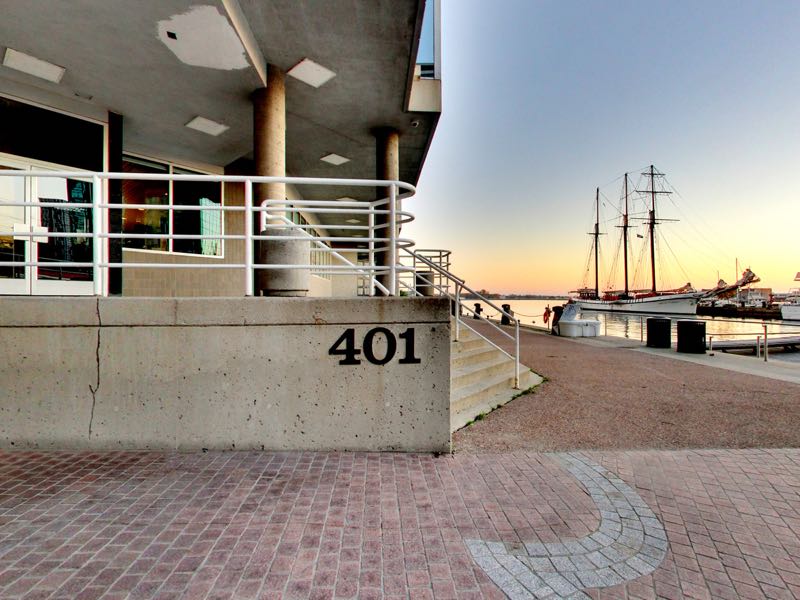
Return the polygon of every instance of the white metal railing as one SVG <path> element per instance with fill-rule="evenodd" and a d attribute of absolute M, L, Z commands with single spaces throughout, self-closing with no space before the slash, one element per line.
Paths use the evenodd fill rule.
<path fill-rule="evenodd" d="M 413 278 L 410 282 L 401 276 L 399 283 L 408 293 L 418 296 L 424 295 L 419 288 L 424 287 L 426 292 L 432 290 L 438 294 L 449 298 L 454 309 L 452 312 L 455 320 L 454 333 L 455 342 L 459 340 L 461 327 L 465 326 L 514 361 L 514 389 L 520 389 L 520 333 L 519 321 L 513 314 L 502 309 L 487 298 L 467 285 L 464 280 L 449 272 L 449 251 L 431 250 L 415 251 L 405 246 L 401 252 L 413 259 L 416 270 L 410 272 Z M 463 321 L 462 316 L 462 308 L 472 314 L 474 318 L 486 322 L 502 335 L 514 342 L 513 355 Z M 470 307 L 461 299 L 464 291 L 479 299 L 498 311 L 499 314 L 507 318 L 514 328 L 513 336 L 502 327 Z M 448 268 L 431 259 L 440 258 Z"/>
<path fill-rule="evenodd" d="M 57 261 L 59 268 L 91 268 L 95 296 L 108 294 L 106 283 L 109 269 L 242 269 L 245 296 L 255 295 L 254 281 L 257 270 L 276 269 L 304 269 L 336 275 L 351 274 L 370 277 L 371 288 L 388 295 L 398 295 L 398 276 L 412 268 L 399 263 L 400 250 L 413 246 L 412 240 L 399 237 L 400 226 L 413 220 L 413 214 L 398 209 L 398 201 L 415 193 L 414 186 L 400 181 L 285 177 L 125 173 L 105 172 L 0 170 L 0 177 L 23 178 L 27 181 L 34 178 L 68 178 L 91 182 L 92 202 L 56 202 L 26 198 L 9 200 L 0 198 L 0 218 L 5 207 L 66 209 L 91 209 L 91 232 L 43 231 L 31 217 L 10 230 L 0 230 L 0 237 L 29 240 L 33 244 L 35 238 L 90 238 L 92 242 L 92 261 Z M 220 204 L 216 205 L 134 204 L 108 201 L 108 182 L 115 181 L 168 181 L 212 182 L 244 184 L 244 206 Z M 244 233 L 178 234 L 173 232 L 141 233 L 110 230 L 109 211 L 131 210 L 168 211 L 171 221 L 176 211 L 217 211 L 221 213 L 244 213 Z M 228 262 L 198 254 L 186 262 L 146 262 L 110 261 L 108 241 L 132 239 L 183 240 L 239 240 L 244 242 L 244 262 Z M 256 202 L 254 198 L 254 185 L 280 183 L 298 186 L 349 186 L 387 189 L 388 196 L 377 201 L 303 200 L 268 199 Z M 259 264 L 255 260 L 254 243 L 264 240 L 306 240 L 310 238 L 319 251 L 332 253 L 339 264 Z M 301 225 L 287 220 L 284 215 L 294 212 L 326 216 L 332 222 Z M 54 261 L 31 260 L 27 249 L 24 261 L 0 261 L 0 267 L 54 267 Z M 366 264 L 358 265 L 343 256 L 346 252 L 365 253 L 370 257 Z M 365 220 L 366 224 L 348 223 L 346 218 Z M 311 236 L 308 229 L 322 231 L 325 235 Z M 389 282 L 384 286 L 376 279 L 383 275 Z M 253 229 L 256 221 L 262 226 L 258 234 Z M 389 256 L 384 260 L 377 260 L 384 255 Z"/>

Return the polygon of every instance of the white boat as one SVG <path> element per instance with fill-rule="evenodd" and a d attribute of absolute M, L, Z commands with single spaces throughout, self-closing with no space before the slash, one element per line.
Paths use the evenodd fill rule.
<path fill-rule="evenodd" d="M 582 310 L 613 312 L 648 313 L 690 315 L 696 315 L 698 301 L 707 294 L 697 291 L 688 283 L 680 289 L 665 291 L 656 289 L 655 228 L 660 221 L 656 219 L 656 201 L 657 195 L 671 192 L 656 190 L 655 177 L 664 176 L 651 165 L 648 171 L 642 174 L 649 177 L 650 183 L 647 192 L 651 198 L 647 222 L 649 232 L 651 288 L 647 290 L 630 290 L 628 270 L 628 229 L 630 228 L 628 210 L 628 174 L 624 175 L 624 198 L 625 202 L 621 225 L 623 240 L 622 245 L 624 253 L 624 290 L 600 293 L 599 284 L 599 221 L 599 187 L 596 196 L 596 219 L 593 236 L 595 276 L 595 289 L 585 287 L 576 291 L 577 296 L 572 299 Z"/>
<path fill-rule="evenodd" d="M 800 288 L 796 288 L 789 291 L 786 299 L 786 303 L 781 306 L 781 318 L 784 320 L 800 320 Z M 795 277 L 794 281 L 800 282 L 800 272 L 798 272 Z"/>
<path fill-rule="evenodd" d="M 696 315 L 698 301 L 703 295 L 702 293 L 692 292 L 680 294 L 668 294 L 645 297 L 637 297 L 625 299 L 608 300 L 598 299 L 575 299 L 581 310 L 613 312 L 622 312 L 656 314 Z"/>

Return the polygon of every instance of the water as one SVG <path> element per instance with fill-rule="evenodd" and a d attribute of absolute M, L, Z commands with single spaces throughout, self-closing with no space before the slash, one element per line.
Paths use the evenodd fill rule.
<path fill-rule="evenodd" d="M 694 316 L 673 316 L 672 329 L 673 340 L 677 338 L 677 319 L 700 319 L 706 321 L 706 335 L 722 340 L 737 339 L 754 339 L 759 335 L 763 336 L 763 321 L 756 319 L 737 319 Z M 648 315 L 591 311 L 584 311 L 581 317 L 601 321 L 601 334 L 635 340 L 642 340 L 646 337 L 646 320 Z M 559 299 L 538 299 L 534 300 L 492 300 L 499 307 L 503 304 L 509 304 L 522 324 L 533 324 L 544 327 L 543 315 L 546 305 L 551 307 L 564 304 L 565 300 Z M 769 335 L 778 334 L 787 334 L 800 335 L 800 323 L 793 324 L 776 320 L 769 322 Z M 785 352 L 776 350 L 771 352 L 770 357 L 776 359 L 800 364 L 800 352 Z M 498 311 L 482 302 L 484 315 L 500 317 Z M 476 301 L 468 301 L 471 307 Z M 645 331 L 642 336 L 643 327 Z"/>

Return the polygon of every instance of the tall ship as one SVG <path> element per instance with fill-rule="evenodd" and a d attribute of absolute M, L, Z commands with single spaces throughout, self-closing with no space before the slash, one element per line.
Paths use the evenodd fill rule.
<path fill-rule="evenodd" d="M 671 219 L 657 218 L 657 200 L 659 195 L 672 193 L 670 191 L 657 189 L 656 178 L 665 176 L 652 165 L 643 174 L 648 180 L 647 190 L 635 190 L 645 195 L 648 200 L 646 224 L 648 232 L 650 288 L 644 289 L 631 289 L 629 271 L 629 232 L 631 228 L 629 210 L 629 178 L 627 172 L 623 178 L 622 224 L 621 224 L 624 273 L 624 287 L 620 290 L 608 290 L 601 293 L 599 280 L 600 246 L 600 191 L 596 189 L 595 225 L 592 233 L 594 258 L 594 287 L 584 286 L 570 293 L 575 294 L 572 299 L 582 310 L 658 314 L 695 315 L 699 301 L 759 280 L 749 269 L 744 272 L 741 279 L 730 286 L 721 280 L 715 289 L 700 292 L 687 283 L 678 289 L 658 289 L 656 274 L 656 226 Z"/>

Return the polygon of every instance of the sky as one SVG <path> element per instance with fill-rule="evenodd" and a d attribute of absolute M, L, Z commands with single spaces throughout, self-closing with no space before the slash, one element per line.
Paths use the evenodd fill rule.
<path fill-rule="evenodd" d="M 453 271 L 473 287 L 504 293 L 565 293 L 584 283 L 594 218 L 595 188 L 601 192 L 601 288 L 621 286 L 621 258 L 617 262 L 618 280 L 610 276 L 619 230 L 615 226 L 623 172 L 630 172 L 634 185 L 647 165 L 654 164 L 677 193 L 660 197 L 658 216 L 677 219 L 659 226 L 658 288 L 673 288 L 690 281 L 697 288 L 712 287 L 720 277 L 733 282 L 737 265 L 755 270 L 765 286 L 781 291 L 797 285 L 792 280 L 800 268 L 800 61 L 800 1 L 632 0 L 496 0 L 442 0 L 442 66 L 443 112 L 414 197 L 403 205 L 417 217 L 403 232 L 421 247 L 453 250 Z M 648 287 L 649 265 L 640 261 L 641 249 L 633 248 L 630 268 L 639 286 Z M 589 285 L 594 285 L 593 265 L 589 264 Z"/>

